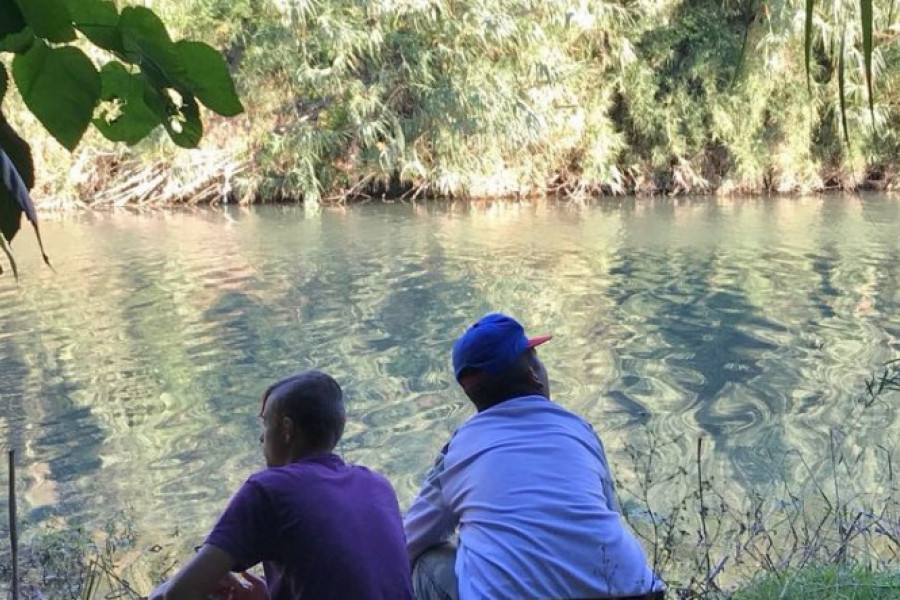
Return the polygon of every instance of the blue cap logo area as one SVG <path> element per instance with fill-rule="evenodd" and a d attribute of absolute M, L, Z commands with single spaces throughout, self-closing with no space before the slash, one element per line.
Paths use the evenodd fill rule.
<path fill-rule="evenodd" d="M 500 313 L 492 313 L 483 317 L 469 328 L 454 344 L 452 354 L 453 366 L 456 379 L 459 380 L 464 370 L 469 369 L 486 372 L 491 375 L 497 375 L 510 368 L 525 351 L 549 340 L 553 336 L 543 336 L 529 339 L 525 334 L 524 328 L 515 319 Z"/>

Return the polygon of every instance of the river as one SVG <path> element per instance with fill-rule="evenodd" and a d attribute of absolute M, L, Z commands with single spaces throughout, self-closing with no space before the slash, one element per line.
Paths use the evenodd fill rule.
<path fill-rule="evenodd" d="M 864 410 L 865 381 L 900 353 L 900 198 L 870 195 L 769 199 L 627 199 L 598 203 L 517 202 L 362 205 L 307 212 L 297 206 L 138 213 L 128 211 L 46 215 L 41 225 L 54 270 L 41 266 L 31 232 L 24 228 L 14 245 L 22 274 L 18 285 L 7 271 L 0 279 L 0 440 L 18 452 L 19 512 L 26 537 L 48 524 L 79 524 L 92 529 L 125 508 L 138 535 L 163 540 L 177 531 L 186 548 L 197 542 L 245 476 L 262 465 L 258 416 L 260 394 L 271 381 L 313 366 L 333 374 L 345 389 L 350 421 L 339 450 L 350 461 L 364 463 L 388 475 L 405 507 L 437 450 L 473 411 L 450 375 L 451 342 L 478 316 L 497 309 L 516 315 L 533 334 L 553 333 L 554 339 L 540 349 L 556 400 L 585 416 L 602 436 L 615 471 L 626 487 L 640 478 L 642 452 L 655 443 L 666 449 L 652 468 L 666 474 L 691 461 L 697 438 L 702 438 L 707 475 L 735 496 L 783 482 L 807 485 L 811 475 L 828 477 L 837 438 L 852 464 L 852 488 L 862 495 L 884 485 L 885 462 L 895 450 L 900 425 L 891 396 Z"/>

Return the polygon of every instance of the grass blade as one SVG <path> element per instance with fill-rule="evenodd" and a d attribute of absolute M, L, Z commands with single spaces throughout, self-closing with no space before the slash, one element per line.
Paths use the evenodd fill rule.
<path fill-rule="evenodd" d="M 16 476 L 15 469 L 15 450 L 9 450 L 8 454 L 9 476 L 8 488 L 9 490 L 9 535 L 11 547 L 12 576 L 11 587 L 11 596 L 12 600 L 19 600 L 18 556 L 17 505 L 15 480 Z"/>
<path fill-rule="evenodd" d="M 811 77 L 810 70 L 811 58 L 812 36 L 814 0 L 806 0 L 805 5 L 805 25 L 804 40 L 805 61 L 807 84 L 809 93 L 811 94 Z"/>
<path fill-rule="evenodd" d="M 873 9 L 872 0 L 860 0 L 860 11 L 862 23 L 862 39 L 865 68 L 865 76 L 866 80 L 870 112 L 874 125 L 874 105 L 872 67 L 873 41 Z"/>
<path fill-rule="evenodd" d="M 849 151 L 850 145 L 846 111 L 847 109 L 846 105 L 845 74 L 845 49 L 846 25 L 842 28 L 839 52 L 838 65 L 838 78 L 839 104 L 842 128 L 844 139 Z"/>

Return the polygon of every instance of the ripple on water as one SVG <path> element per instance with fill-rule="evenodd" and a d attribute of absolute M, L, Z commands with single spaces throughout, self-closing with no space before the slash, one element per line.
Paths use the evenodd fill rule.
<path fill-rule="evenodd" d="M 603 437 L 618 476 L 635 477 L 628 449 L 637 447 L 639 459 L 656 443 L 662 471 L 672 473 L 696 452 L 696 439 L 702 436 L 710 471 L 740 491 L 781 478 L 802 481 L 828 473 L 836 439 L 857 473 L 852 482 L 861 492 L 879 485 L 900 424 L 887 404 L 864 410 L 856 403 L 867 377 L 900 349 L 900 244 L 893 223 L 898 203 L 886 200 L 865 205 L 866 215 L 817 202 L 756 202 L 660 201 L 556 210 L 512 203 L 467 208 L 361 207 L 312 216 L 286 209 L 150 216 L 115 214 L 45 223 L 44 232 L 57 272 L 42 269 L 28 239 L 20 249 L 23 284 L 0 278 L 0 429 L 24 459 L 22 487 L 30 526 L 57 516 L 96 525 L 117 508 L 130 506 L 140 530 L 161 538 L 179 526 L 187 537 L 199 537 L 245 476 L 261 466 L 257 417 L 260 393 L 275 379 L 305 368 L 321 368 L 333 374 L 345 389 L 349 418 L 341 452 L 388 475 L 405 505 L 440 447 L 473 410 L 449 374 L 449 346 L 471 321 L 490 309 L 515 313 L 534 333 L 553 332 L 555 339 L 540 350 L 559 401 L 585 415 Z"/>

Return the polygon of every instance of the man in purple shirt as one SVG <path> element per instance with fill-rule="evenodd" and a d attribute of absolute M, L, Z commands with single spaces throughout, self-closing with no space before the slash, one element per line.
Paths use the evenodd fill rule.
<path fill-rule="evenodd" d="M 358 599 L 377 600 L 413 600 L 404 534 L 397 498 L 386 478 L 363 467 L 345 464 L 333 451 L 344 430 L 345 414 L 341 389 L 334 379 L 319 371 L 307 371 L 275 383 L 264 393 L 262 414 L 264 431 L 260 439 L 268 468 L 250 476 L 234 496 L 197 553 L 174 577 L 151 594 L 151 600 L 201 599 L 213 594 L 238 600 Z M 265 580 L 242 572 L 258 563 L 264 564 Z M 241 572 L 244 582 L 230 573 Z"/>

